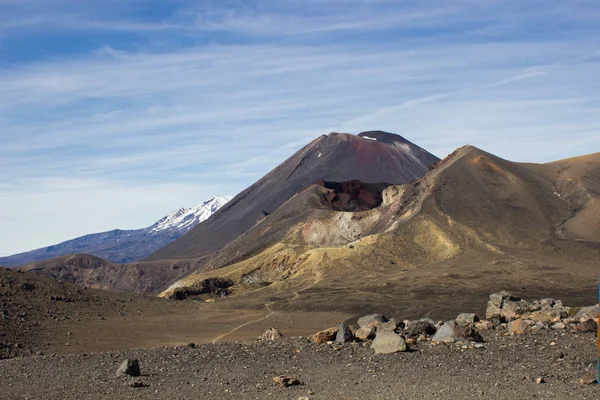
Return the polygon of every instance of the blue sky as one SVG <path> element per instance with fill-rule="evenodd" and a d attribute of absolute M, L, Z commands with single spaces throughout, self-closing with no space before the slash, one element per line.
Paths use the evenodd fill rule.
<path fill-rule="evenodd" d="M 332 131 L 352 132 L 379 129 L 396 132 L 441 157 L 463 144 L 472 144 L 510 160 L 542 162 L 600 151 L 600 7 L 598 1 L 484 1 L 288 0 L 282 1 L 0 0 L 0 256 L 60 242 L 83 234 L 116 228 L 144 227 L 176 208 L 195 205 L 215 194 L 236 194 L 318 135 Z"/>

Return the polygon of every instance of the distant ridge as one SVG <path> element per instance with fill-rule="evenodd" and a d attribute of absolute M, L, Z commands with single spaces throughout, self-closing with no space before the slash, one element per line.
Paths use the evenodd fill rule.
<path fill-rule="evenodd" d="M 199 223 L 207 219 L 230 200 L 232 196 L 216 196 L 192 208 L 182 208 L 171 213 L 150 226 L 145 228 L 132 230 L 116 230 L 86 235 L 54 245 L 6 257 L 0 257 L 0 265 L 11 267 L 70 254 L 85 253 L 100 257 L 112 262 L 123 263 L 138 261 L 183 235 Z"/>

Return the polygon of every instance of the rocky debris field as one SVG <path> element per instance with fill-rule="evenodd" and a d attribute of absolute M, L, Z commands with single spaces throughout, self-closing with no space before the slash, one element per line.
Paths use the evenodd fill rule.
<path fill-rule="evenodd" d="M 507 398 L 580 399 L 600 399 L 600 385 L 595 384 L 598 306 L 570 309 L 557 300 L 545 299 L 529 303 L 504 291 L 490 295 L 486 321 L 475 314 L 464 313 L 449 321 L 389 319 L 380 314 L 371 314 L 319 332 L 309 337 L 289 337 L 272 326 L 255 342 L 230 342 L 141 350 L 61 355 L 52 354 L 13 358 L 0 361 L 0 399 L 111 399 L 115 398 L 192 399 L 405 399 L 503 399 Z"/>
<path fill-rule="evenodd" d="M 483 333 L 483 346 L 479 348 L 453 343 L 415 342 L 409 351 L 390 354 L 375 354 L 369 342 L 317 344 L 306 338 L 285 338 L 275 341 L 233 342 L 159 349 L 65 355 L 50 355 L 15 358 L 0 361 L 0 399 L 113 399 L 117 398 L 138 399 L 301 399 L 485 399 L 528 398 L 555 399 L 599 399 L 600 385 L 588 385 L 578 382 L 583 377 L 592 375 L 595 370 L 596 336 L 591 333 L 574 334 L 549 330 L 535 335 L 507 336 L 504 330 L 493 330 Z M 140 376 L 116 375 L 120 367 L 127 358 L 139 360 Z M 300 383 L 289 386 L 277 384 L 273 379 L 282 375 L 295 379 Z"/>

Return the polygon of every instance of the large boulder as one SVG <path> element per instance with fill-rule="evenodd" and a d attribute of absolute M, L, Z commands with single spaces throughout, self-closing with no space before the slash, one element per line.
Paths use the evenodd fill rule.
<path fill-rule="evenodd" d="M 520 298 L 512 295 L 506 291 L 490 294 L 490 299 L 488 302 L 486 310 L 486 319 L 490 320 L 505 321 L 509 321 L 518 318 L 520 315 L 529 311 L 529 303 L 528 303 Z"/>
<path fill-rule="evenodd" d="M 395 333 L 391 331 L 377 331 L 376 336 L 371 346 L 374 350 L 376 354 L 384 354 L 407 351 L 408 347 L 404 339 L 400 335 Z"/>
<path fill-rule="evenodd" d="M 131 359 L 127 358 L 129 359 L 124 360 L 118 369 L 116 373 L 117 376 L 127 376 L 125 375 L 136 377 L 141 375 L 139 363 L 138 359 Z"/>
<path fill-rule="evenodd" d="M 380 323 L 383 323 L 388 322 L 387 318 L 381 314 L 370 314 L 359 318 L 357 322 L 360 328 L 366 328 L 373 329 L 377 327 Z"/>
<path fill-rule="evenodd" d="M 453 320 L 446 322 L 436 333 L 432 339 L 433 341 L 440 342 L 452 343 L 465 340 L 470 341 L 482 342 L 483 339 L 477 330 L 472 325 L 460 326 Z"/>
<path fill-rule="evenodd" d="M 276 341 L 281 339 L 285 336 L 279 331 L 273 327 L 268 327 L 266 331 L 259 337 L 259 340 L 266 341 Z"/>
<path fill-rule="evenodd" d="M 436 333 L 436 328 L 434 324 L 431 320 L 425 319 L 415 321 L 410 321 L 406 328 L 407 334 L 414 337 L 418 337 L 422 335 L 432 335 Z"/>
<path fill-rule="evenodd" d="M 575 320 L 582 322 L 592 319 L 598 321 L 598 318 L 600 310 L 600 306 L 599 305 L 596 305 L 588 307 L 583 307 L 577 312 L 575 316 L 574 315 Z"/>
<path fill-rule="evenodd" d="M 338 332 L 338 327 L 333 327 L 327 329 L 323 331 L 321 331 L 312 336 L 312 341 L 317 344 L 323 344 L 335 340 Z"/>
<path fill-rule="evenodd" d="M 335 341 L 338 342 L 342 343 L 349 342 L 353 341 L 355 339 L 354 335 L 351 330 L 347 323 L 344 322 L 339 325 L 338 331 L 336 335 Z"/>

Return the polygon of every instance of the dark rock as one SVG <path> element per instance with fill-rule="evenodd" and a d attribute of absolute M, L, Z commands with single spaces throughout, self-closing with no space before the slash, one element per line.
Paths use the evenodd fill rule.
<path fill-rule="evenodd" d="M 118 369 L 116 375 L 121 376 L 127 375 L 136 377 L 141 375 L 139 363 L 138 359 L 125 359 L 122 363 Z"/>
<path fill-rule="evenodd" d="M 575 329 L 580 332 L 598 332 L 598 326 L 597 322 L 593 319 L 588 319 L 588 320 L 581 323 L 576 326 Z"/>
<path fill-rule="evenodd" d="M 25 282 L 20 285 L 21 290 L 27 291 L 31 291 L 35 289 L 35 287 L 34 285 L 30 283 Z"/>
<path fill-rule="evenodd" d="M 407 328 L 407 333 L 411 336 L 417 337 L 421 335 L 432 335 L 436 333 L 436 328 L 434 324 L 426 320 L 421 320 L 417 321 L 411 321 Z"/>
<path fill-rule="evenodd" d="M 351 330 L 347 323 L 344 322 L 339 326 L 335 341 L 341 343 L 350 342 L 354 340 L 355 339 L 354 335 Z"/>

